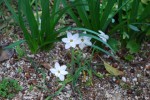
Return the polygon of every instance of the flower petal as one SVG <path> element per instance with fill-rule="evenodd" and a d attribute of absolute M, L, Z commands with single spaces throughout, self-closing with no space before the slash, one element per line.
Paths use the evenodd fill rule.
<path fill-rule="evenodd" d="M 102 34 L 106 34 L 102 31 L 101 30 L 97 31 Z"/>
<path fill-rule="evenodd" d="M 62 41 L 65 43 L 69 43 L 68 38 L 62 38 Z"/>
<path fill-rule="evenodd" d="M 60 69 L 60 65 L 57 61 L 55 64 L 55 67 L 57 70 Z"/>
<path fill-rule="evenodd" d="M 51 73 L 55 74 L 57 71 L 56 69 L 52 68 L 50 69 Z"/>
<path fill-rule="evenodd" d="M 61 73 L 57 71 L 55 74 L 56 77 L 58 77 L 62 74 Z"/>
<path fill-rule="evenodd" d="M 73 35 L 69 32 L 67 32 L 67 38 L 71 38 L 72 36 Z"/>
<path fill-rule="evenodd" d="M 79 38 L 79 34 L 74 34 L 73 37 L 74 39 L 78 39 Z"/>
<path fill-rule="evenodd" d="M 109 36 L 107 35 L 104 36 L 106 37 L 104 38 L 109 39 Z"/>
<path fill-rule="evenodd" d="M 104 38 L 100 38 L 105 42 L 106 42 L 108 41 Z"/>
<path fill-rule="evenodd" d="M 66 70 L 67 66 L 66 65 L 62 65 L 61 68 L 61 70 Z"/>
<path fill-rule="evenodd" d="M 70 44 L 71 46 L 71 47 L 75 48 L 76 47 L 76 43 L 74 42 Z"/>
<path fill-rule="evenodd" d="M 60 75 L 59 78 L 61 81 L 64 81 L 64 75 Z"/>
<path fill-rule="evenodd" d="M 86 34 L 86 31 L 82 32 L 85 34 Z"/>
<path fill-rule="evenodd" d="M 69 73 L 68 72 L 64 70 L 62 70 L 60 71 L 61 75 L 65 75 Z"/>
<path fill-rule="evenodd" d="M 65 49 L 69 49 L 71 47 L 70 44 L 66 44 L 65 47 Z"/>
<path fill-rule="evenodd" d="M 93 45 L 92 44 L 90 41 L 86 41 L 86 43 L 85 44 L 89 46 Z"/>
<path fill-rule="evenodd" d="M 81 50 L 85 47 L 87 46 L 83 43 L 82 43 L 78 45 L 80 46 L 79 47 Z"/>

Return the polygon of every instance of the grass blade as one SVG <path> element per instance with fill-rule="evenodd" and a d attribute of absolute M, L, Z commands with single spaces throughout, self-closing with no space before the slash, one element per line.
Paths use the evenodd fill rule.
<path fill-rule="evenodd" d="M 17 15 L 14 10 L 11 6 L 9 2 L 7 1 L 9 0 L 1 0 L 4 1 L 8 9 L 9 9 L 13 16 L 13 18 L 18 24 L 19 22 L 19 20 Z"/>

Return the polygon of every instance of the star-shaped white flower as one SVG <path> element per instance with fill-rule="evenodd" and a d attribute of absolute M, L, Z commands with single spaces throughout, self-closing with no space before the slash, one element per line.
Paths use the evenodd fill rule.
<path fill-rule="evenodd" d="M 63 38 L 62 41 L 67 44 L 65 44 L 65 49 L 69 49 L 71 47 L 75 48 L 77 44 L 80 44 L 79 38 L 79 34 L 75 34 L 73 35 L 69 32 L 67 32 L 67 38 Z"/>
<path fill-rule="evenodd" d="M 60 77 L 58 78 L 62 81 L 64 81 L 65 77 L 66 73 L 67 75 L 68 73 L 69 72 L 65 71 L 67 67 L 66 65 L 59 66 L 61 65 L 57 62 L 55 64 L 55 68 L 52 68 L 50 69 L 51 73 L 55 74 L 56 77 Z"/>
<path fill-rule="evenodd" d="M 82 36 L 79 38 L 80 42 L 79 47 L 81 50 L 85 47 L 87 46 L 91 46 L 92 44 L 90 40 L 91 40 L 91 38 L 86 36 Z M 87 33 L 85 32 L 84 32 L 85 34 Z"/>
<path fill-rule="evenodd" d="M 109 36 L 105 34 L 105 33 L 100 30 L 99 29 L 99 33 L 102 33 L 98 35 L 104 42 L 108 42 L 107 41 L 109 38 Z"/>

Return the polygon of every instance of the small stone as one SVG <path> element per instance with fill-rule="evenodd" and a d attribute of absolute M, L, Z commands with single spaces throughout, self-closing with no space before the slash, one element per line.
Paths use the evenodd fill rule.
<path fill-rule="evenodd" d="M 34 58 L 34 55 L 31 55 L 27 54 L 28 57 L 33 58 Z"/>
<path fill-rule="evenodd" d="M 12 78 L 15 74 L 15 72 L 12 72 L 10 74 Z"/>
<path fill-rule="evenodd" d="M 118 80 L 116 80 L 115 83 L 118 84 L 121 82 Z"/>
<path fill-rule="evenodd" d="M 147 70 L 150 70 L 150 64 L 149 64 L 145 66 L 146 71 Z"/>
<path fill-rule="evenodd" d="M 129 71 L 132 73 L 136 72 L 135 71 L 133 68 Z"/>
<path fill-rule="evenodd" d="M 37 75 L 39 76 L 37 77 L 42 78 L 42 75 L 40 74 Z"/>
<path fill-rule="evenodd" d="M 145 72 L 145 76 L 148 77 L 149 77 L 149 73 L 147 72 Z"/>
<path fill-rule="evenodd" d="M 114 76 L 112 80 L 115 82 L 116 80 L 116 78 Z"/>
<path fill-rule="evenodd" d="M 135 96 L 135 99 L 138 100 L 138 96 Z"/>
<path fill-rule="evenodd" d="M 132 80 L 133 82 L 137 82 L 137 78 L 133 78 Z"/>
<path fill-rule="evenodd" d="M 6 63 L 6 66 L 9 70 L 10 66 L 11 68 L 10 63 Z"/>
<path fill-rule="evenodd" d="M 49 82 L 50 79 L 50 76 L 46 76 L 46 78 Z"/>
<path fill-rule="evenodd" d="M 85 59 L 86 58 L 86 54 L 83 53 L 83 58 Z"/>
<path fill-rule="evenodd" d="M 127 94 L 132 94 L 132 90 L 127 90 Z"/>
<path fill-rule="evenodd" d="M 122 77 L 122 81 L 126 82 L 127 81 L 125 77 Z"/>
<path fill-rule="evenodd" d="M 141 77 L 141 74 L 137 74 L 137 77 Z"/>
<path fill-rule="evenodd" d="M 32 80 L 32 84 L 35 85 L 37 84 L 37 80 Z"/>
<path fill-rule="evenodd" d="M 112 64 L 114 68 L 117 68 L 119 66 L 117 65 L 119 64 L 115 63 L 113 64 Z"/>
<path fill-rule="evenodd" d="M 27 79 L 31 77 L 29 73 L 25 73 L 25 76 Z"/>
<path fill-rule="evenodd" d="M 10 60 L 9 62 L 11 66 L 12 65 L 14 64 L 14 60 Z"/>

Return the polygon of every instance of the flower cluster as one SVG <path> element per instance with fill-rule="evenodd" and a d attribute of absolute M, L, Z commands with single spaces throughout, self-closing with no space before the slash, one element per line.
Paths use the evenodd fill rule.
<path fill-rule="evenodd" d="M 79 38 L 79 34 L 72 34 L 69 32 L 67 32 L 67 38 L 63 38 L 62 40 L 65 44 L 65 49 L 69 49 L 71 47 L 75 48 L 78 44 L 80 46 L 78 47 L 82 50 L 84 47 L 88 46 L 91 46 L 92 44 L 90 40 L 91 40 L 91 38 L 86 36 L 80 36 Z M 83 33 L 86 34 L 86 32 Z"/>
<path fill-rule="evenodd" d="M 79 36 L 79 34 L 72 34 L 69 32 L 67 32 L 67 38 L 62 38 L 62 40 L 65 44 L 65 49 L 74 48 L 78 45 L 81 50 L 85 47 L 87 46 L 91 46 L 92 44 L 90 40 L 91 40 L 91 38 L 86 36 Z M 62 81 L 64 81 L 65 77 L 65 75 L 69 74 L 68 73 L 66 70 L 67 66 L 65 65 L 60 66 L 60 65 L 57 61 L 55 64 L 55 67 L 50 69 L 51 73 L 52 73 Z M 101 39 L 105 42 L 107 42 L 107 41 L 109 38 L 109 36 L 104 33 L 105 32 L 99 31 L 100 34 L 98 35 L 100 39 Z M 86 34 L 86 32 L 83 33 Z"/>

